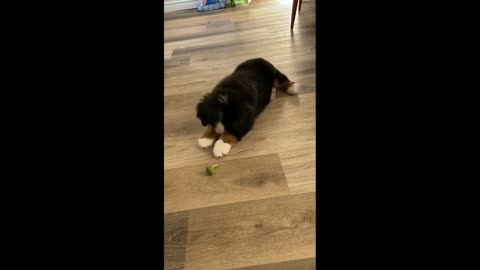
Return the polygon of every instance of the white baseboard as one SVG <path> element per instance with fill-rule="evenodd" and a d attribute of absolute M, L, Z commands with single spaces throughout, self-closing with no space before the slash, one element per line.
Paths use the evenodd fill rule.
<path fill-rule="evenodd" d="M 164 13 L 166 13 L 174 11 L 192 9 L 196 9 L 198 5 L 198 0 L 166 0 L 164 3 Z"/>

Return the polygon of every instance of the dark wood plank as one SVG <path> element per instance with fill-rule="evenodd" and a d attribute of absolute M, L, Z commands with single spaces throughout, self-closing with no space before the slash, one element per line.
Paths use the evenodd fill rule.
<path fill-rule="evenodd" d="M 164 269 L 169 270 L 183 270 L 184 268 L 186 249 L 187 245 L 188 225 L 188 212 L 175 212 L 175 213 L 164 214 Z"/>
<path fill-rule="evenodd" d="M 164 62 L 164 68 L 170 68 L 174 67 L 183 66 L 189 65 L 191 57 L 191 55 L 182 55 L 180 56 L 172 56 L 172 58 L 170 59 L 165 59 Z"/>
<path fill-rule="evenodd" d="M 250 267 L 243 268 L 229 269 L 230 270 L 315 270 L 316 268 L 316 259 L 314 258 L 309 258 L 305 259 L 290 261 L 283 262 L 271 264 L 254 266 Z"/>
<path fill-rule="evenodd" d="M 190 216 L 187 252 L 185 270 L 220 270 L 247 267 L 315 257 L 315 192 L 307 193 L 218 206 L 191 210 Z"/>
<path fill-rule="evenodd" d="M 204 52 L 208 52 L 214 50 L 218 48 L 223 48 L 235 45 L 236 43 L 233 41 L 229 41 L 227 40 L 223 42 L 218 44 L 212 45 L 202 45 L 196 46 L 194 45 L 184 48 L 173 49 L 172 55 L 173 57 L 188 56 L 199 53 Z"/>

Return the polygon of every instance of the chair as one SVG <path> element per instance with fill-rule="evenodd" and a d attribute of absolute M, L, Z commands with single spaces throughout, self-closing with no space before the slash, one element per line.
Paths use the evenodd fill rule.
<path fill-rule="evenodd" d="M 292 10 L 291 21 L 291 30 L 293 30 L 294 23 L 295 21 L 297 6 L 298 4 L 298 12 L 302 11 L 301 10 L 302 2 L 302 0 L 293 0 Z"/>

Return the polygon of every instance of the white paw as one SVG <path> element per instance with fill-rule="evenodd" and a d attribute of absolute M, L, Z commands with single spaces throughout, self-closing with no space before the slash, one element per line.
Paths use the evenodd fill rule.
<path fill-rule="evenodd" d="M 206 148 L 212 146 L 214 142 L 214 139 L 208 138 L 200 138 L 199 140 L 198 138 L 198 143 L 201 148 Z"/>
<path fill-rule="evenodd" d="M 213 151 L 214 156 L 218 158 L 221 157 L 222 157 L 227 154 L 230 150 L 231 149 L 231 145 L 227 143 L 224 143 L 222 139 L 218 139 L 220 140 L 217 140 L 214 146 Z"/>
<path fill-rule="evenodd" d="M 290 95 L 294 95 L 298 94 L 297 85 L 298 84 L 293 84 L 292 86 L 288 88 L 286 92 Z"/>

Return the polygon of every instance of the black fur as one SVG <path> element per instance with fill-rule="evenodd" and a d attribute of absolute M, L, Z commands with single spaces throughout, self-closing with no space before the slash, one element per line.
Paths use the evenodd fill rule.
<path fill-rule="evenodd" d="M 289 81 L 287 77 L 279 71 L 269 62 L 261 58 L 256 58 L 244 62 L 237 66 L 233 73 L 221 80 L 209 94 L 205 95 L 197 106 L 197 116 L 201 121 L 203 126 L 212 125 L 210 126 L 215 127 L 217 123 L 221 121 L 227 131 L 236 137 L 240 141 L 251 129 L 258 115 L 263 111 L 270 101 L 272 89 L 275 80 L 280 82 Z"/>

